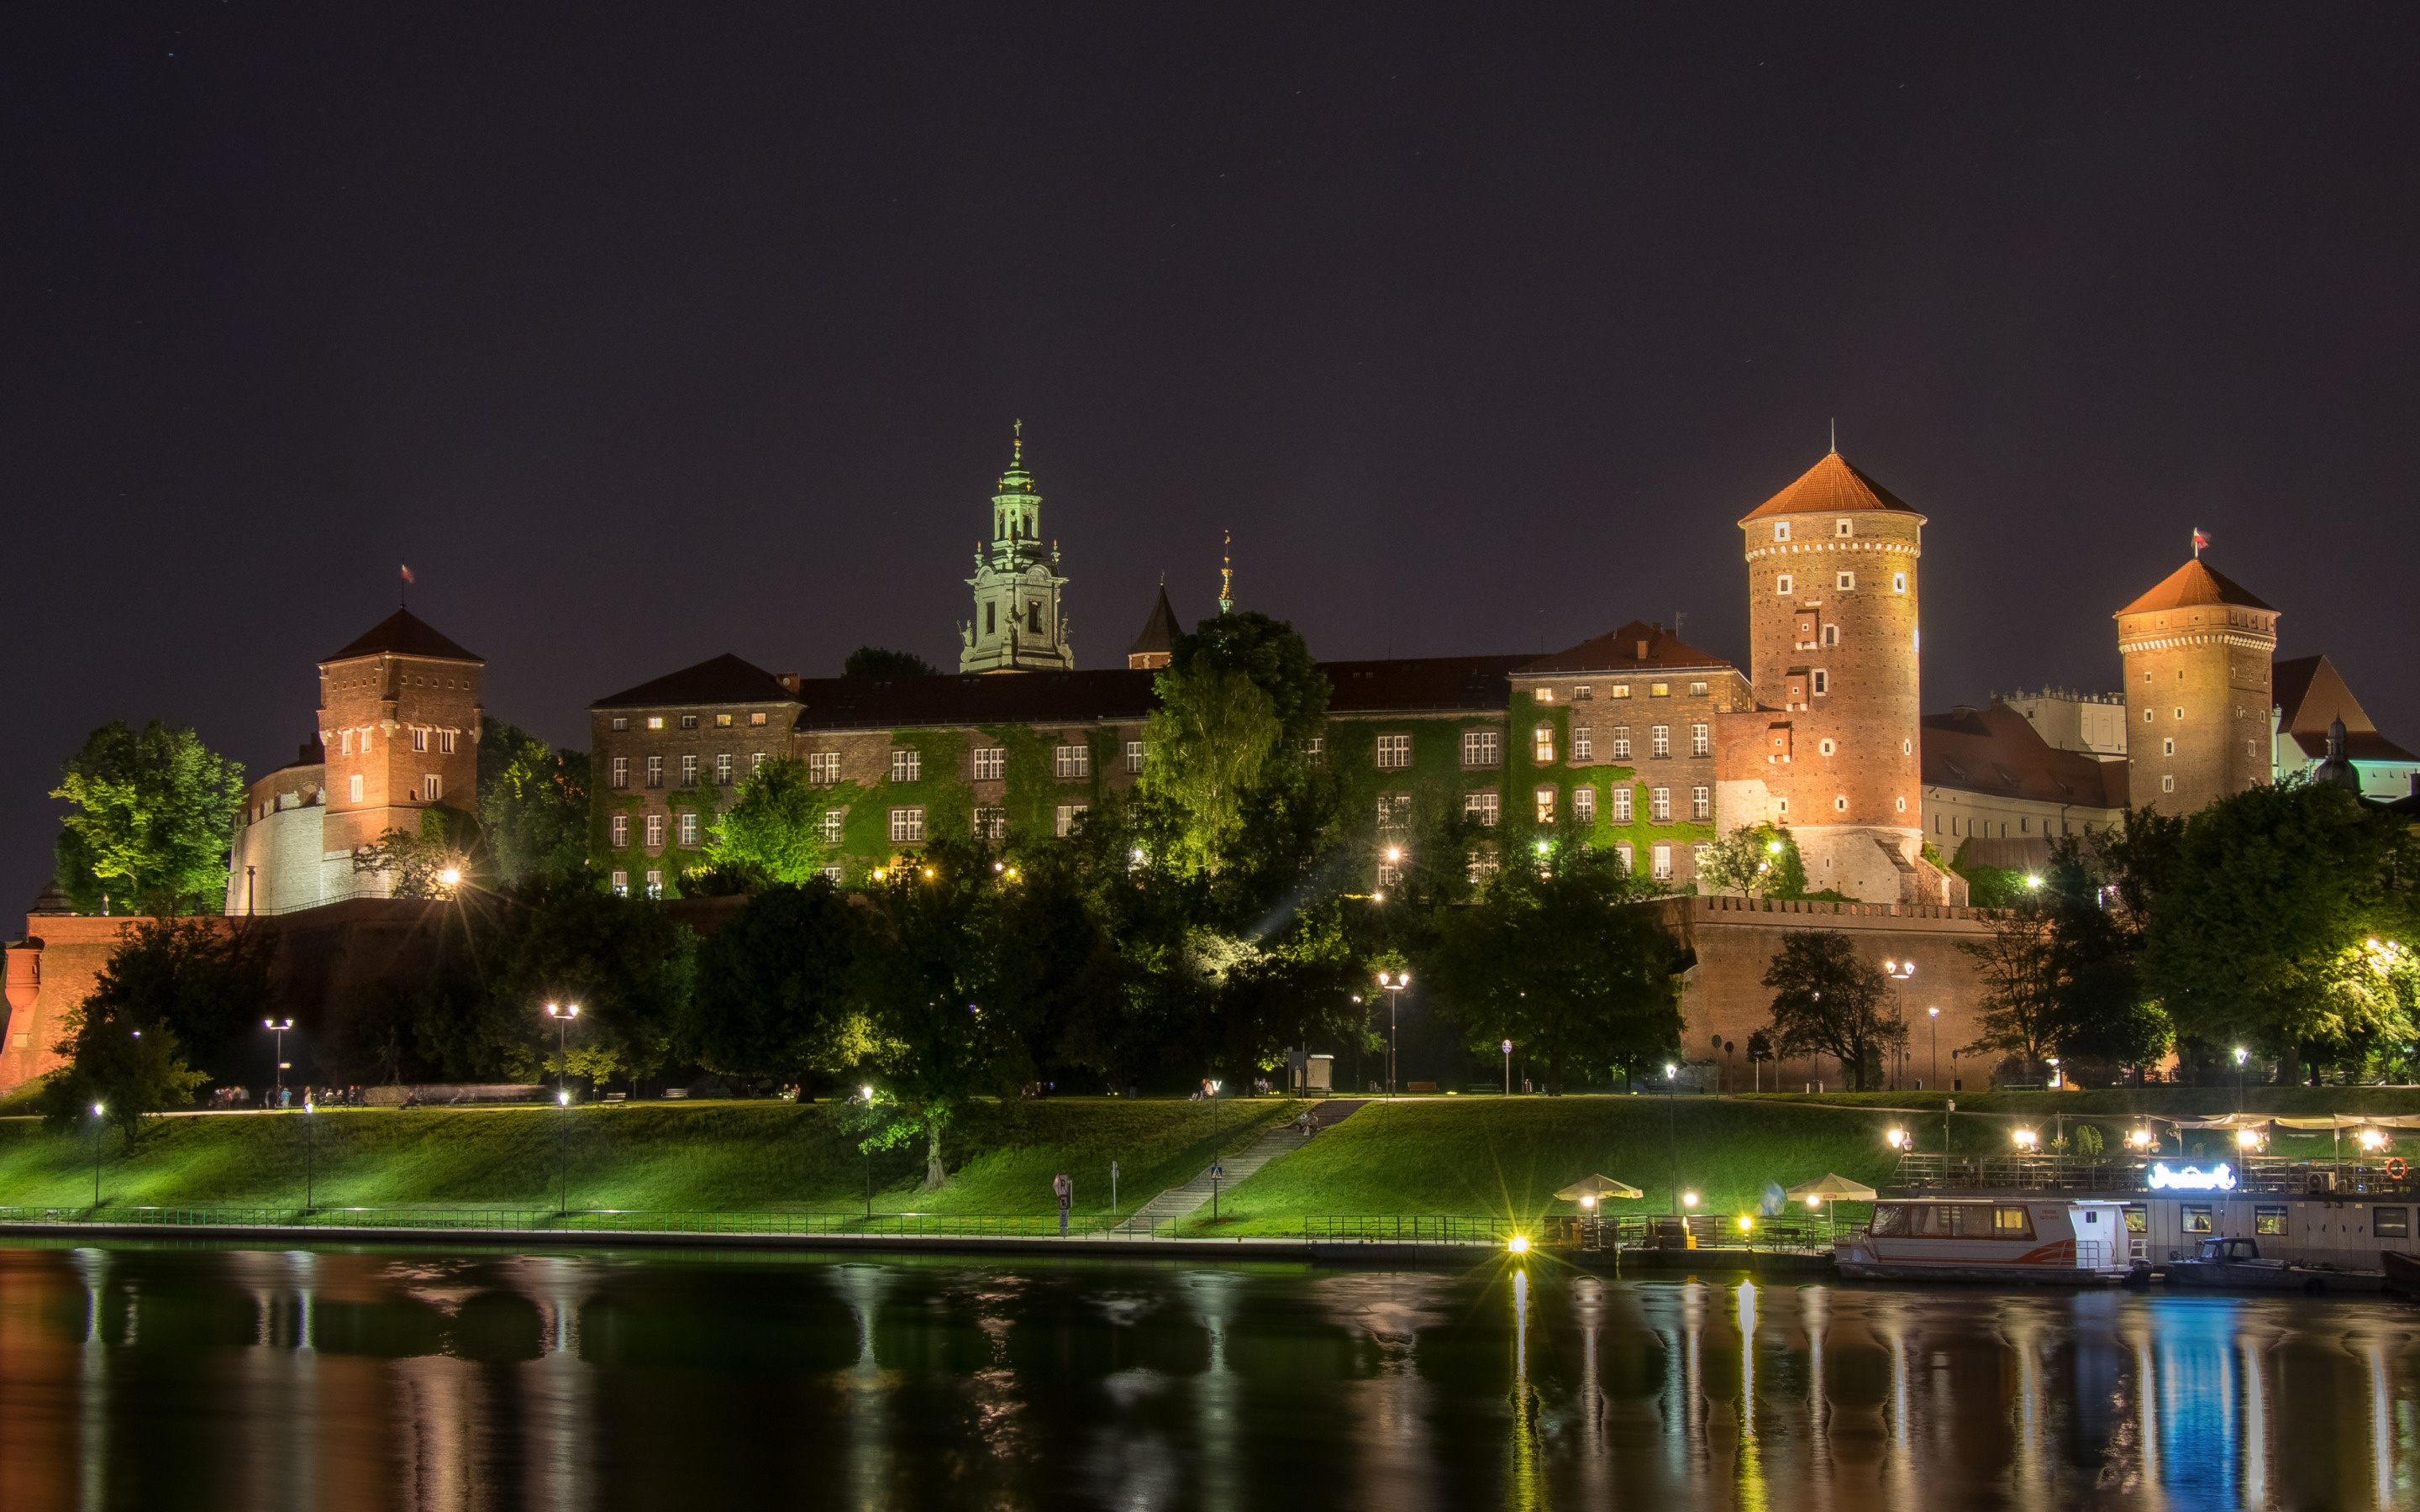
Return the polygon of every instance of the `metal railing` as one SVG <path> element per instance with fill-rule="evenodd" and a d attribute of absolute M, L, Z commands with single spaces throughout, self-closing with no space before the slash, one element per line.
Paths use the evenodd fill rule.
<path fill-rule="evenodd" d="M 2230 1153 L 2207 1156 L 2163 1156 L 2091 1161 L 2058 1155 L 1959 1156 L 1911 1153 L 1900 1155 L 1892 1185 L 1911 1190 L 1953 1189 L 2109 1193 L 2152 1192 L 2149 1171 L 2154 1163 L 2175 1168 L 2191 1164 L 2206 1170 L 2222 1162 L 2236 1173 L 2235 1192 L 2269 1195 L 2412 1195 L 2420 1186 L 2411 1170 L 2399 1177 L 2390 1175 L 2383 1165 L 2351 1162 L 2310 1162 Z"/>

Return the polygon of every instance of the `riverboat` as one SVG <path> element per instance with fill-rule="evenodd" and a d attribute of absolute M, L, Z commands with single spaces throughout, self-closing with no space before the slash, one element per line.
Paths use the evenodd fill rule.
<path fill-rule="evenodd" d="M 2191 1257 L 2168 1260 L 2162 1273 L 2170 1285 L 2241 1289 L 2294 1290 L 2316 1293 L 2333 1290 L 2376 1291 L 2383 1288 L 2383 1272 L 2295 1263 L 2278 1257 L 2262 1257 L 2257 1240 L 2248 1237 L 2207 1238 Z"/>
<path fill-rule="evenodd" d="M 1991 1198 L 1927 1197 L 1880 1201 L 1869 1225 L 1838 1240 L 1834 1258 L 1841 1276 L 1859 1279 L 1950 1280 L 2083 1285 L 2113 1284 L 2125 1280 L 2134 1267 L 2121 1200 L 2005 1196 Z"/>

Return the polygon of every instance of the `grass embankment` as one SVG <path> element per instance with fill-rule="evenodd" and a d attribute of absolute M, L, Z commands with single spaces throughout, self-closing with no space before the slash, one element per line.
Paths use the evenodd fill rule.
<path fill-rule="evenodd" d="M 307 1156 L 318 1207 L 552 1209 L 560 1160 L 567 1158 L 573 1208 L 732 1212 L 861 1211 L 868 1161 L 834 1123 L 831 1104 L 739 1103 L 467 1110 L 327 1109 L 311 1115 L 213 1115 L 151 1119 L 131 1155 L 115 1131 L 101 1140 L 103 1206 L 302 1206 Z M 978 1103 L 965 1109 L 943 1141 L 952 1179 L 940 1192 L 923 1193 L 923 1142 L 872 1157 L 875 1211 L 1004 1214 L 1055 1211 L 1049 1179 L 1063 1169 L 1076 1178 L 1078 1213 L 1109 1211 L 1110 1161 L 1121 1164 L 1120 1198 L 1125 1210 L 1192 1177 L 1213 1158 L 1213 1111 L 1204 1103 L 1100 1099 Z M 94 1139 L 87 1134 L 53 1131 L 31 1119 L 0 1122 L 0 1206 L 86 1206 L 92 1199 Z M 1220 1105 L 1216 1149 L 1231 1154 L 1299 1110 L 1294 1102 L 1258 1100 Z"/>
<path fill-rule="evenodd" d="M 2119 1119 L 2134 1114 L 2180 1119 L 2212 1117 L 2238 1110 L 2239 1091 L 2232 1084 L 2223 1087 L 2172 1087 L 2010 1091 L 1890 1091 L 1805 1094 L 1733 1093 L 1737 1101 L 1787 1105 L 1824 1104 L 1847 1107 L 1928 1109 L 1937 1117 L 1947 1102 L 1955 1101 L 1960 1112 L 2048 1118 L 2059 1114 Z M 2253 1083 L 2242 1091 L 2241 1107 L 2252 1112 L 2298 1117 L 2347 1114 L 2420 1114 L 2420 1088 L 2271 1086 Z"/>

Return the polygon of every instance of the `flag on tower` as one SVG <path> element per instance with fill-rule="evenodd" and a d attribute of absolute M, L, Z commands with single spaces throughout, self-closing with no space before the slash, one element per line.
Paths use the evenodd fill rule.
<path fill-rule="evenodd" d="M 2202 551 L 2210 546 L 2211 538 L 2208 533 L 2197 529 L 2193 532 L 2192 539 L 2195 557 L 2198 558 Z"/>
<path fill-rule="evenodd" d="M 413 574 L 407 564 L 400 567 L 401 580 L 406 584 L 411 584 L 416 581 Z M 2197 534 L 2196 539 L 2200 540 Z"/>

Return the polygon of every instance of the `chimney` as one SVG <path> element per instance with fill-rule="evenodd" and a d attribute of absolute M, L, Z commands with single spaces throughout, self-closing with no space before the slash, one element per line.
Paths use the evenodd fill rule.
<path fill-rule="evenodd" d="M 800 689 L 801 674 L 795 672 L 781 672 L 774 674 L 776 681 L 794 696 L 799 694 Z"/>
<path fill-rule="evenodd" d="M 1646 640 L 1637 640 L 1636 643 L 1637 659 L 1643 661 L 1649 659 L 1650 652 L 1650 641 Z"/>

